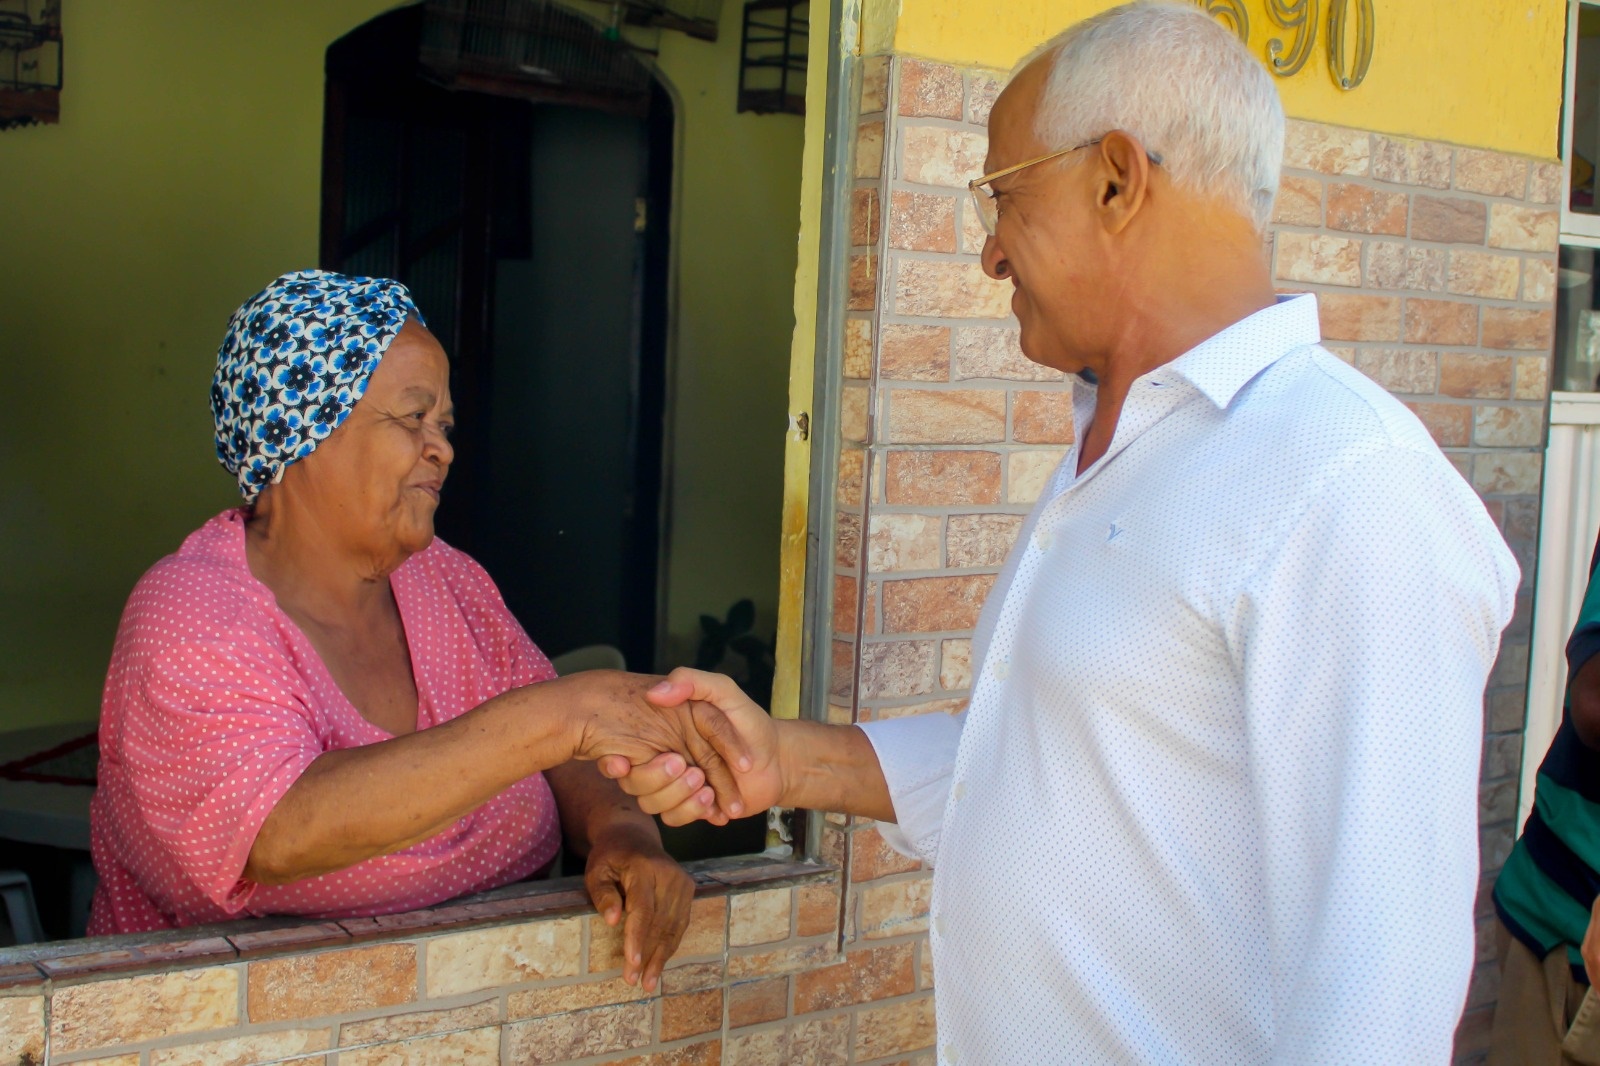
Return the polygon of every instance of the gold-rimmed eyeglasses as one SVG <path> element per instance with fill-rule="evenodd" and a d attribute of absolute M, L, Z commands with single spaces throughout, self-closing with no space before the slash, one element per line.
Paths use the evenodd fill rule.
<path fill-rule="evenodd" d="M 1071 147 L 1055 151 L 982 176 L 969 182 L 968 188 L 976 211 L 986 233 L 994 236 L 999 216 L 999 207 L 992 190 L 987 188 L 992 182 L 1036 165 L 1066 156 L 1079 150 L 1099 144 L 1103 138 L 1097 138 Z M 1145 150 L 1152 164 L 1159 166 L 1162 160 L 1159 154 Z"/>

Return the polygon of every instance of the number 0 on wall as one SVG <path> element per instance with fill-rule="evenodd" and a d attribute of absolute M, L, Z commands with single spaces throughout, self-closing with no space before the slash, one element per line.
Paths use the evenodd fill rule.
<path fill-rule="evenodd" d="M 1355 40 L 1352 65 L 1347 67 L 1346 33 L 1351 19 L 1350 0 L 1331 0 L 1328 27 L 1328 54 L 1330 73 L 1341 90 L 1352 90 L 1362 84 L 1370 68 L 1374 49 L 1375 21 L 1374 0 L 1355 0 L 1355 11 L 1353 15 Z"/>

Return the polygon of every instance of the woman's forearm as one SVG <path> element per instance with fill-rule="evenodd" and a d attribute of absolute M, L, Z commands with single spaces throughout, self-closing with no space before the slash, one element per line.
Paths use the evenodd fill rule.
<path fill-rule="evenodd" d="M 644 839 L 660 843 L 659 830 L 653 818 L 640 810 L 637 801 L 625 793 L 616 782 L 603 776 L 592 762 L 571 761 L 545 771 L 560 812 L 564 844 L 568 851 L 579 856 L 587 856 L 592 845 L 607 833 L 620 830 L 638 833 Z"/>
<path fill-rule="evenodd" d="M 376 744 L 319 755 L 276 805 L 257 835 L 244 871 L 245 878 L 264 884 L 281 884 L 346 868 L 368 858 L 397 851 L 434 835 L 520 779 L 565 763 L 573 756 L 575 741 L 570 711 L 577 691 L 573 680 L 548 682 L 510 691 L 449 722 Z"/>

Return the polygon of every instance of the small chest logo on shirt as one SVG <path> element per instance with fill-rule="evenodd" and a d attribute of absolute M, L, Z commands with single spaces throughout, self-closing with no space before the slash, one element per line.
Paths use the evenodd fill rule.
<path fill-rule="evenodd" d="M 1123 533 L 1123 529 L 1114 522 L 1110 524 L 1107 540 L 1108 543 L 1117 539 Z"/>

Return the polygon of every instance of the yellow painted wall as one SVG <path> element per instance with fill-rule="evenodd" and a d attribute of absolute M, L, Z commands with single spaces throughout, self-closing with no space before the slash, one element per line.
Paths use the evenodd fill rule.
<path fill-rule="evenodd" d="M 316 261 L 320 174 L 323 51 L 327 43 L 393 4 L 388 0 L 299 0 L 231 5 L 225 18 L 203 0 L 78 0 L 63 6 L 66 71 L 62 124 L 0 132 L 0 356 L 8 413 L 0 423 L 0 712 L 4 725 L 94 717 L 116 619 L 137 576 L 205 518 L 238 498 L 214 456 L 206 394 L 217 345 L 231 309 L 277 273 Z"/>
<path fill-rule="evenodd" d="M 317 253 L 324 51 L 328 43 L 395 4 L 390 0 L 259 0 L 222 6 L 195 0 L 75 0 L 64 6 L 67 76 L 61 125 L 0 132 L 0 370 L 6 410 L 0 431 L 0 728 L 94 717 L 114 629 L 125 597 L 140 573 L 210 515 L 237 500 L 231 481 L 215 462 L 206 396 L 216 348 L 232 308 L 279 272 L 315 263 Z M 734 84 L 738 29 L 735 21 L 716 46 L 664 34 L 662 66 L 682 106 L 684 160 L 680 171 L 676 504 L 670 610 L 681 643 L 692 641 L 696 614 L 753 595 L 769 627 L 776 612 L 783 421 L 791 328 L 801 120 L 735 115 Z"/>
<path fill-rule="evenodd" d="M 1328 0 L 1321 0 L 1322 19 L 1311 60 L 1297 76 L 1277 81 L 1289 115 L 1300 118 L 1550 158 L 1556 157 L 1564 55 L 1565 7 L 1563 0 L 1375 0 L 1377 36 L 1373 62 L 1366 83 L 1350 93 L 1337 88 L 1329 75 L 1325 45 Z M 960 64 L 1007 70 L 1030 50 L 1074 22 L 1115 5 L 1109 0 L 1010 0 L 985 5 L 954 0 L 899 0 L 900 12 L 892 37 L 895 52 Z M 1267 0 L 1244 0 L 1251 22 L 1251 50 L 1264 57 L 1267 39 L 1283 35 L 1267 17 Z"/>

